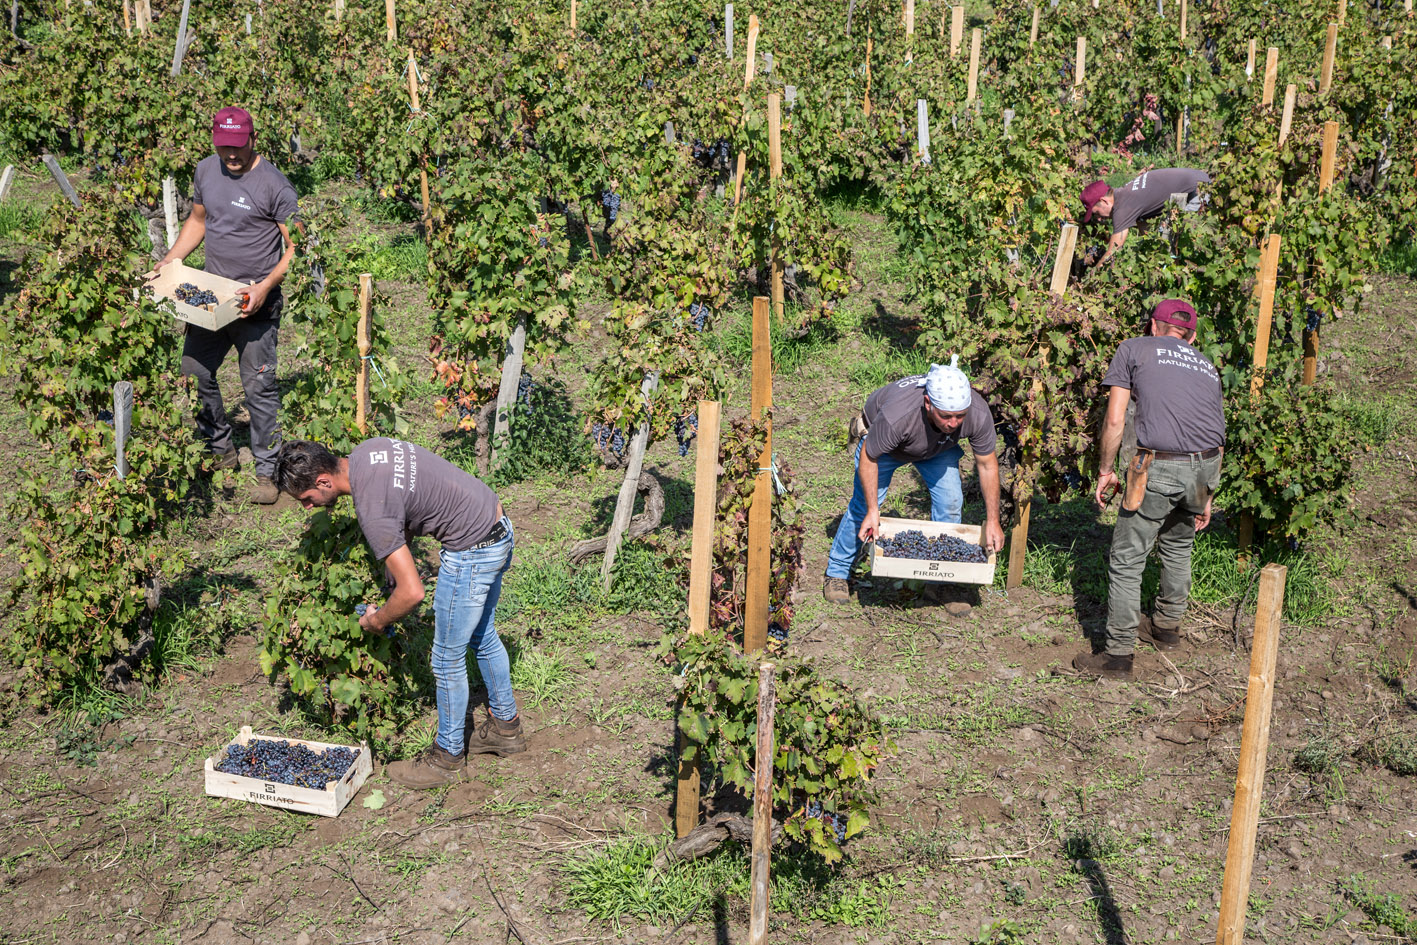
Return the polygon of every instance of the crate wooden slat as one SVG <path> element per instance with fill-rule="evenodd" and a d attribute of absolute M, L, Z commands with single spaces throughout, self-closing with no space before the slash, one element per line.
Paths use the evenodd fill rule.
<path fill-rule="evenodd" d="M 205 790 L 207 795 L 230 798 L 330 817 L 338 816 L 372 772 L 372 758 L 367 742 L 361 742 L 355 762 L 340 780 L 329 782 L 323 791 L 272 782 L 217 771 L 215 767 L 226 753 L 226 747 L 205 761 Z M 233 743 L 245 746 L 256 740 L 288 742 L 305 746 L 317 752 L 330 748 L 353 748 L 357 746 L 345 746 L 287 737 L 254 734 L 249 726 L 244 726 Z"/>
<path fill-rule="evenodd" d="M 241 299 L 236 294 L 237 290 L 246 287 L 243 283 L 199 270 L 174 262 L 162 268 L 148 286 L 148 290 L 155 298 L 169 300 L 174 307 L 178 319 L 212 331 L 223 327 L 241 316 Z M 177 300 L 174 294 L 177 287 L 185 282 L 214 293 L 219 303 L 211 311 Z"/>
<path fill-rule="evenodd" d="M 964 584 L 993 584 L 996 565 L 996 554 L 991 552 L 986 563 L 980 564 L 942 561 L 886 556 L 880 552 L 878 544 L 872 543 L 871 572 L 872 576 Z M 880 521 L 879 538 L 891 538 L 901 531 L 916 529 L 928 536 L 952 535 L 973 543 L 983 545 L 983 526 L 883 517 Z"/>

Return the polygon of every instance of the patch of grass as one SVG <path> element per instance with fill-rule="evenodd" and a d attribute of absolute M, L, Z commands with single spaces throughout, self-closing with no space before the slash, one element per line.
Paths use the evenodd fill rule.
<path fill-rule="evenodd" d="M 1097 825 L 1081 827 L 1063 840 L 1063 853 L 1066 858 L 1076 861 L 1093 861 L 1104 863 L 1120 859 L 1124 852 L 1123 838 L 1114 830 L 1108 827 Z"/>
<path fill-rule="evenodd" d="M 1393 893 L 1380 894 L 1375 891 L 1374 884 L 1362 874 L 1351 874 L 1341 885 L 1343 895 L 1363 912 L 1374 926 L 1385 926 L 1399 936 L 1409 940 L 1417 939 L 1417 920 L 1404 908 L 1401 898 Z"/>
<path fill-rule="evenodd" d="M 559 653 L 532 647 L 518 647 L 512 646 L 511 675 L 513 687 L 524 695 L 524 701 L 532 707 L 547 703 L 559 703 L 563 695 L 575 687 L 577 678 L 566 661 Z M 470 655 L 469 663 L 476 663 Z"/>
<path fill-rule="evenodd" d="M 0 238 L 12 240 L 23 240 L 31 238 L 42 222 L 43 216 L 40 210 L 29 204 L 14 200 L 0 204 Z"/>
<path fill-rule="evenodd" d="M 589 463 L 592 455 L 589 437 L 585 436 L 564 383 L 558 379 L 548 377 L 535 380 L 527 402 L 518 402 L 512 411 L 505 443 L 499 447 L 497 464 L 488 478 L 489 485 L 497 489 L 541 476 L 548 476 L 559 483 L 583 471 Z"/>
<path fill-rule="evenodd" d="M 1344 390 L 1335 399 L 1335 406 L 1364 444 L 1374 448 L 1384 445 L 1411 422 L 1411 405 L 1405 397 L 1388 400 L 1370 395 L 1360 396 Z"/>
<path fill-rule="evenodd" d="M 902 350 L 893 347 L 881 339 L 872 338 L 876 343 L 868 349 L 864 349 L 859 358 L 853 360 L 848 373 L 851 383 L 862 388 L 873 390 L 904 377 L 925 373 L 930 369 L 931 355 L 922 349 L 914 348 Z"/>
<path fill-rule="evenodd" d="M 1381 736 L 1367 743 L 1359 753 L 1363 759 L 1384 766 L 1395 774 L 1408 777 L 1417 775 L 1417 737 L 1402 732 Z"/>
<path fill-rule="evenodd" d="M 1327 737 L 1322 736 L 1311 739 L 1294 753 L 1292 763 L 1296 769 L 1307 774 L 1326 776 L 1335 771 L 1343 755 L 1342 749 Z"/>
<path fill-rule="evenodd" d="M 823 355 L 836 341 L 836 330 L 831 322 L 814 321 L 802 335 L 789 331 L 784 325 L 801 323 L 801 306 L 789 304 L 784 306 L 784 320 L 772 319 L 771 333 L 773 372 L 781 377 L 793 374 L 808 364 L 820 360 Z M 721 354 L 741 365 L 750 365 L 752 358 L 752 316 L 750 310 L 741 312 L 713 337 Z"/>
<path fill-rule="evenodd" d="M 152 659 L 153 670 L 160 675 L 179 669 L 193 670 L 199 667 L 202 656 L 210 653 L 219 643 L 225 630 L 224 609 L 167 605 L 159 608 L 154 617 L 153 630 L 155 641 Z"/>
<path fill-rule="evenodd" d="M 1384 253 L 1377 259 L 1375 268 L 1382 273 L 1417 276 L 1417 242 L 1409 242 L 1391 244 Z"/>

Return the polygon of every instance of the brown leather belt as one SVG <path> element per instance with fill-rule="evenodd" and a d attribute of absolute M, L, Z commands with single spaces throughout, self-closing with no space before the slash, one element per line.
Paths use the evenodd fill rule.
<path fill-rule="evenodd" d="M 1201 452 L 1172 452 L 1151 450 L 1139 447 L 1139 451 L 1151 452 L 1156 460 L 1191 460 L 1195 459 L 1202 460 L 1213 458 L 1220 454 L 1220 447 L 1214 448 Z"/>

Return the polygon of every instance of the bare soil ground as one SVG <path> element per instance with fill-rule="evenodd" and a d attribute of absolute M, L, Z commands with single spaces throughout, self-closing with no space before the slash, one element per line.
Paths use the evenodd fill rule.
<path fill-rule="evenodd" d="M 270 563 L 291 548 L 305 517 L 299 508 L 252 509 L 238 493 L 186 523 L 184 536 L 203 565 L 173 590 L 170 604 L 214 642 L 138 697 L 88 705 L 92 727 L 70 709 L 45 713 L 11 700 L 0 728 L 0 942 L 445 942 L 746 942 L 746 900 L 729 888 L 701 909 L 663 919 L 594 920 L 572 902 L 568 865 L 637 836 L 664 838 L 673 826 L 673 686 L 654 650 L 662 625 L 653 609 L 624 613 L 605 603 L 555 602 L 553 575 L 567 540 L 601 530 L 620 475 L 598 469 L 568 478 L 535 478 L 502 490 L 520 538 L 499 627 L 516 650 L 531 750 L 508 759 L 474 758 L 466 782 L 441 792 L 412 793 L 377 772 L 339 819 L 323 819 L 203 796 L 202 764 L 242 726 L 321 738 L 257 668 L 259 620 Z M 772 939 L 800 943 L 971 942 L 1207 942 L 1214 939 L 1244 707 L 1249 609 L 1236 600 L 1196 607 L 1179 653 L 1142 652 L 1137 683 L 1083 681 L 1063 671 L 1101 615 L 1097 567 L 1111 528 L 1078 496 L 1036 511 L 1029 585 L 1012 592 L 983 587 L 971 616 L 951 620 L 928 591 L 869 581 L 844 608 L 821 602 L 817 582 L 852 477 L 843 426 L 879 374 L 912 364 L 910 301 L 892 269 L 895 248 L 879 217 L 843 210 L 856 238 L 864 286 L 843 305 L 836 335 L 777 380 L 778 452 L 795 466 L 809 522 L 806 574 L 791 645 L 864 692 L 892 725 L 901 751 L 881 772 L 873 829 L 849 844 L 847 861 L 810 896 L 777 904 Z M 1357 311 L 1325 329 L 1323 379 L 1401 422 L 1384 443 L 1354 457 L 1358 482 L 1351 524 L 1311 540 L 1305 557 L 1329 592 L 1314 618 L 1284 626 L 1247 934 L 1252 942 L 1398 942 L 1402 930 L 1374 925 L 1342 885 L 1355 876 L 1417 913 L 1417 807 L 1412 782 L 1364 751 L 1381 735 L 1417 739 L 1417 428 L 1412 421 L 1417 284 L 1385 275 Z M 693 460 L 658 442 L 649 460 L 670 491 L 670 512 L 648 560 L 672 582 L 687 555 Z M 391 287 L 404 360 L 416 364 L 427 316 L 415 282 Z M 12 404 L 0 408 L 1 484 L 38 461 Z M 431 388 L 410 408 L 415 438 L 440 448 L 453 441 L 431 413 Z M 556 369 L 575 396 L 580 370 L 598 356 L 593 340 L 569 351 Z M 891 498 L 907 515 L 926 512 L 924 489 L 902 475 Z M 240 412 L 240 390 L 230 365 L 229 406 Z M 742 385 L 725 408 L 733 416 L 747 407 Z M 364 805 L 377 789 L 387 801 L 379 810 Z"/>

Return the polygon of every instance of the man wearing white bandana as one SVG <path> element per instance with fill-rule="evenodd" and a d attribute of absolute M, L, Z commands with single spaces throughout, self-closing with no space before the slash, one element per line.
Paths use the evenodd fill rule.
<path fill-rule="evenodd" d="M 973 453 L 985 503 L 984 547 L 987 553 L 1000 550 L 1005 542 L 1000 519 L 1000 495 L 994 420 L 984 396 L 973 389 L 954 356 L 949 366 L 932 365 L 929 374 L 905 378 L 876 390 L 868 397 L 862 414 L 868 430 L 856 449 L 856 474 L 852 498 L 838 528 L 830 554 L 823 590 L 824 599 L 837 604 L 849 601 L 848 578 L 864 543 L 877 537 L 880 523 L 880 508 L 896 468 L 913 463 L 930 491 L 933 521 L 960 523 L 963 501 L 960 473 L 961 441 L 967 441 Z M 951 609 L 957 613 L 968 612 L 967 604 Z"/>

